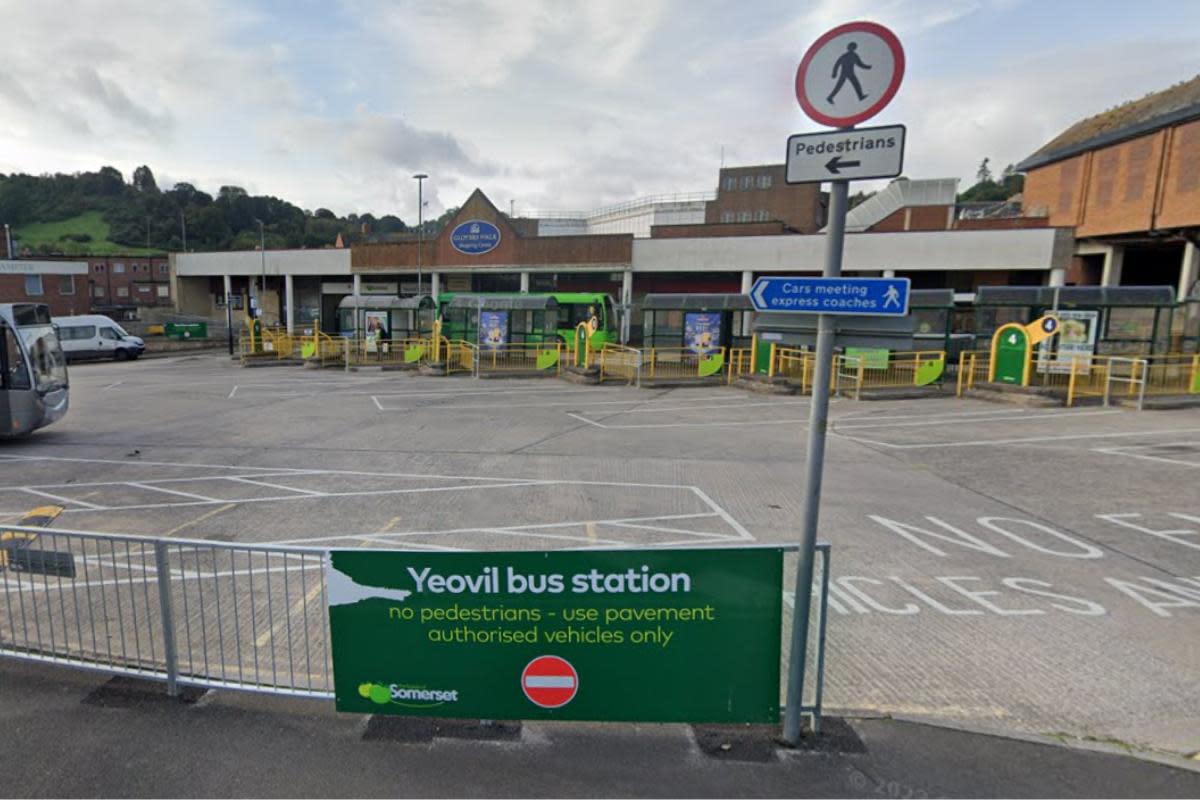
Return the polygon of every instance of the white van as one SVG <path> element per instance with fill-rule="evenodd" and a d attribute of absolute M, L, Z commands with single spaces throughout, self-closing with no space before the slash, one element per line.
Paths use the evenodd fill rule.
<path fill-rule="evenodd" d="M 117 360 L 136 359 L 145 351 L 145 342 L 140 338 L 129 334 L 117 323 L 107 316 L 99 315 L 81 315 L 66 317 L 53 317 L 53 323 L 58 329 L 58 336 L 67 359 L 72 360 L 87 358 L 111 358 Z"/>

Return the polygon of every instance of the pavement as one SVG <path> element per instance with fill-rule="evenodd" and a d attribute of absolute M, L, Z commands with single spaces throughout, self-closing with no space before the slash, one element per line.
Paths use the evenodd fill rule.
<path fill-rule="evenodd" d="M 554 380 L 488 380 L 293 368 L 245 371 L 218 354 L 72 366 L 72 411 L 63 421 L 23 441 L 0 446 L 0 520 L 51 501 L 67 509 L 53 527 L 215 542 L 264 542 L 346 547 L 406 547 L 432 550 L 636 546 L 717 546 L 796 543 L 808 399 L 759 396 L 720 386 L 650 389 L 617 386 L 581 387 Z M 1142 756 L 1184 762 L 1200 748 L 1200 543 L 1200 410 L 1140 411 L 1112 408 L 1028 409 L 947 395 L 896 401 L 833 400 L 820 534 L 833 544 L 825 698 L 831 712 L 853 718 L 886 715 L 951 727 L 1081 743 L 1106 742 Z M 141 567 L 137 554 L 108 553 L 82 585 L 100 592 Z M 270 626 L 245 637 L 245 649 L 227 668 L 246 667 L 250 652 L 276 657 L 295 648 Z M 319 636 L 323 612 L 316 601 L 302 613 Z M 297 583 L 287 603 L 310 596 L 310 583 Z M 788 558 L 784 586 L 791 586 L 794 561 Z M 315 663 L 314 686 L 328 678 Z M 784 593 L 785 625 L 793 598 Z"/>
<path fill-rule="evenodd" d="M 410 720 L 378 731 L 375 718 L 338 715 L 326 704 L 214 691 L 184 702 L 167 698 L 161 686 L 111 680 L 87 673 L 0 660 L 0 730 L 5 731 L 0 756 L 0 797 L 182 796 L 217 797 L 583 797 L 606 796 L 653 797 L 1194 797 L 1200 794 L 1200 773 L 1108 752 L 1089 752 L 1050 744 L 1001 738 L 885 719 L 827 720 L 828 740 L 817 750 L 778 749 L 764 728 L 712 728 L 671 725 L 532 723 L 489 731 L 474 721 L 441 724 L 437 730 Z"/>

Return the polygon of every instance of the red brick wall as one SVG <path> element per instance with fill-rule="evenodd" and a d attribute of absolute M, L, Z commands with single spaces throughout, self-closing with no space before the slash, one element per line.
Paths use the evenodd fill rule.
<path fill-rule="evenodd" d="M 788 232 L 784 223 L 776 221 L 757 223 L 733 223 L 662 225 L 651 226 L 651 238 L 679 238 L 781 235 Z"/>
<path fill-rule="evenodd" d="M 738 223 L 740 215 L 750 215 L 741 223 L 762 221 L 760 212 L 766 212 L 766 221 L 778 221 L 802 233 L 816 233 L 823 223 L 819 184 L 788 185 L 785 180 L 785 165 L 775 165 L 722 168 L 719 173 L 717 198 L 706 203 L 705 224 Z M 769 179 L 769 186 L 761 188 L 760 178 Z M 734 214 L 732 219 L 727 219 L 726 214 Z M 734 188 L 727 188 L 732 179 Z"/>
<path fill-rule="evenodd" d="M 1157 131 L 1030 171 L 1026 177 L 1023 206 L 1031 212 L 1045 208 L 1049 210 L 1049 224 L 1053 226 L 1077 226 L 1077 236 L 1099 236 L 1200 225 L 1200 120 Z"/>
<path fill-rule="evenodd" d="M 26 295 L 25 275 L 0 275 L 0 302 L 21 302 L 42 303 L 49 306 L 53 316 L 65 316 L 88 313 L 90 307 L 87 294 L 87 275 L 62 275 L 41 275 L 43 293 L 39 295 Z M 74 289 L 74 294 L 63 294 L 61 282 L 71 279 Z"/>
<path fill-rule="evenodd" d="M 1160 202 L 1156 225 L 1161 228 L 1170 228 L 1200 225 L 1200 120 L 1176 127 L 1170 131 L 1164 180 L 1159 188 Z"/>
<path fill-rule="evenodd" d="M 102 257 L 93 256 L 87 259 L 89 265 L 88 288 L 92 304 L 98 306 L 122 305 L 167 306 L 171 305 L 168 259 L 162 258 L 120 256 Z M 167 296 L 159 296 L 158 286 L 167 286 Z M 122 272 L 115 271 L 118 265 L 122 267 Z M 141 291 L 143 286 L 149 291 Z"/>

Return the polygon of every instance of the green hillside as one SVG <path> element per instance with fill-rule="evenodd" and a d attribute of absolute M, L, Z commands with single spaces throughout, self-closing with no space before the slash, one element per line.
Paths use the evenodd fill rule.
<path fill-rule="evenodd" d="M 14 234 L 22 246 L 28 246 L 36 252 L 43 243 L 55 251 L 68 255 L 161 255 L 164 251 L 120 244 L 110 240 L 110 225 L 105 222 L 101 211 L 89 211 L 61 221 L 30 224 L 14 228 Z"/>

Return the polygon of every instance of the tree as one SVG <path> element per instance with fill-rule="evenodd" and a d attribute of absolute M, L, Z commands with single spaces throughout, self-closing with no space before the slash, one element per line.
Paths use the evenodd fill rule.
<path fill-rule="evenodd" d="M 218 201 L 230 202 L 237 198 L 247 196 L 246 190 L 238 186 L 227 186 L 220 187 L 218 194 Z"/>
<path fill-rule="evenodd" d="M 99 170 L 100 186 L 100 190 L 102 194 L 109 195 L 119 195 L 124 190 L 125 186 L 122 173 L 118 170 L 110 166 L 104 166 Z"/>
<path fill-rule="evenodd" d="M 323 208 L 319 208 L 314 212 L 313 216 L 318 219 L 328 220 L 332 220 L 336 219 L 336 215 L 330 210 Z"/>
<path fill-rule="evenodd" d="M 981 163 L 977 171 L 976 180 L 976 184 L 992 183 L 993 179 L 989 164 L 990 159 L 985 157 Z"/>
<path fill-rule="evenodd" d="M 159 191 L 155 179 L 151 170 L 148 166 L 142 165 L 135 169 L 132 178 L 132 185 L 135 190 L 141 193 L 150 193 L 157 194 Z"/>

